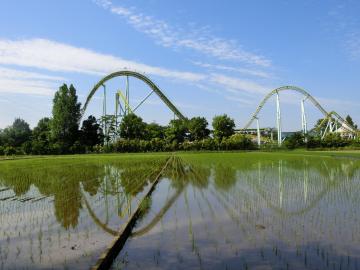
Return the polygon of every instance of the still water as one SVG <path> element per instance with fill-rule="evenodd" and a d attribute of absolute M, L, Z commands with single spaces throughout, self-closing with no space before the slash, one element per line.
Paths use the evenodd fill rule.
<path fill-rule="evenodd" d="M 131 236 L 113 264 L 113 269 L 360 269 L 360 160 L 356 158 L 294 155 L 263 153 L 216 153 L 212 154 L 181 154 L 167 166 L 149 201 L 146 211 L 138 222 Z M 36 159 L 0 162 L 0 269 L 87 269 L 94 265 L 99 257 L 138 206 L 153 181 L 165 164 L 166 155 L 115 155 L 68 158 Z"/>
<path fill-rule="evenodd" d="M 183 156 L 184 172 L 170 174 L 158 186 L 152 197 L 152 206 L 146 217 L 138 226 L 113 265 L 113 269 L 360 269 L 360 189 L 359 160 L 331 158 L 287 157 L 270 154 L 259 155 L 255 154 L 242 155 L 234 154 L 227 154 L 220 156 L 210 155 L 203 159 Z"/>

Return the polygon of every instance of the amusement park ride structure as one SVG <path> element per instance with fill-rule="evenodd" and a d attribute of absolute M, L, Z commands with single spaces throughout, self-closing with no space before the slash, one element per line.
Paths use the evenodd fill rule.
<path fill-rule="evenodd" d="M 145 75 L 135 71 L 127 70 L 122 70 L 110 74 L 101 79 L 91 90 L 82 109 L 83 116 L 92 98 L 96 92 L 103 88 L 103 106 L 102 115 L 100 119 L 105 137 L 115 141 L 118 137 L 117 130 L 122 117 L 128 114 L 134 113 L 154 92 L 162 101 L 174 114 L 178 118 L 182 120 L 187 119 L 164 94 L 156 84 Z M 355 138 L 356 134 L 356 130 L 343 119 L 339 114 L 334 111 L 328 113 L 320 104 L 320 103 L 305 90 L 296 86 L 283 86 L 273 90 L 265 96 L 245 126 L 237 132 L 244 133 L 249 133 L 251 124 L 256 120 L 256 126 L 257 142 L 260 147 L 261 139 L 260 119 L 259 114 L 266 103 L 275 95 L 276 99 L 276 120 L 277 142 L 280 147 L 284 139 L 282 128 L 282 119 L 280 99 L 280 92 L 287 91 L 293 91 L 302 94 L 301 105 L 301 128 L 304 135 L 308 135 L 307 118 L 305 108 L 305 101 L 309 100 L 324 116 L 322 123 L 318 126 L 320 127 L 326 124 L 325 130 L 317 130 L 323 139 L 327 133 L 339 132 L 339 129 L 346 136 Z M 115 114 L 108 114 L 107 109 L 107 99 L 106 82 L 117 77 L 126 77 L 125 94 L 122 90 L 118 90 L 115 94 Z M 134 107 L 130 107 L 130 96 L 129 77 L 133 77 L 142 81 L 149 86 L 151 91 Z"/>
<path fill-rule="evenodd" d="M 121 118 L 130 113 L 134 113 L 154 92 L 162 101 L 174 114 L 174 115 L 180 119 L 185 120 L 186 118 L 165 95 L 155 83 L 151 81 L 148 77 L 138 72 L 127 70 L 123 70 L 121 71 L 115 72 L 108 75 L 101 79 L 91 90 L 82 109 L 82 114 L 83 116 L 93 96 L 99 89 L 103 88 L 103 110 L 101 120 L 103 130 L 105 137 L 113 140 L 118 137 L 116 130 L 118 127 Z M 126 77 L 126 81 L 125 94 L 119 89 L 115 94 L 115 114 L 108 114 L 106 105 L 107 103 L 106 82 L 117 77 Z M 130 107 L 130 96 L 129 77 L 137 78 L 147 84 L 151 90 L 135 107 Z"/>

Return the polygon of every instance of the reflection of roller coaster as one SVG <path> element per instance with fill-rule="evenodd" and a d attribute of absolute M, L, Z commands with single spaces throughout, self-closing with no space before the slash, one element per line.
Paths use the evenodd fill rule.
<path fill-rule="evenodd" d="M 322 167 L 318 174 L 323 174 L 325 181 L 320 185 L 309 181 L 313 179 L 319 180 L 316 174 L 311 176 L 310 173 L 315 168 L 306 160 L 297 168 L 286 170 L 283 162 L 281 160 L 275 165 L 279 170 L 274 170 L 272 166 L 270 171 L 274 171 L 273 180 L 278 176 L 278 180 L 262 182 L 263 174 L 259 172 L 264 168 L 259 160 L 257 172 L 256 166 L 249 166 L 250 171 L 233 168 L 241 174 L 241 183 L 237 186 L 236 181 L 226 190 L 214 189 L 214 185 L 203 185 L 199 188 L 191 179 L 199 174 L 196 172 L 202 168 L 187 164 L 179 164 L 175 167 L 184 167 L 180 171 L 184 172 L 179 179 L 172 179 L 171 175 L 166 175 L 170 182 L 177 183 L 173 186 L 171 195 L 167 195 L 163 205 L 157 213 L 152 212 L 153 217 L 140 228 L 132 233 L 132 237 L 138 237 L 144 235 L 153 229 L 169 211 L 177 200 L 179 200 L 189 186 L 196 188 L 202 193 L 202 188 L 206 188 L 229 211 L 233 211 L 234 205 L 238 205 L 238 199 L 241 198 L 246 201 L 246 205 L 256 208 L 265 206 L 251 204 L 260 202 L 254 198 L 259 197 L 266 206 L 276 214 L 282 217 L 302 216 L 318 206 L 332 191 L 340 187 L 343 182 L 339 180 L 339 175 L 345 175 L 347 179 L 353 179 L 353 175 L 358 169 L 358 163 L 346 162 L 342 164 L 348 166 L 331 166 L 325 161 L 317 165 Z M 117 235 L 117 231 L 108 227 L 107 222 L 101 222 L 92 209 L 86 198 L 86 194 L 82 191 L 82 195 L 85 205 L 94 221 L 98 226 L 111 235 Z M 292 190 L 299 191 L 295 194 L 286 189 L 285 184 L 289 175 L 293 175 L 297 172 L 296 180 L 290 183 L 303 184 L 302 188 Z M 291 198 L 297 201 L 291 205 L 297 209 L 289 209 L 283 204 Z M 210 166 L 214 171 L 218 169 L 229 171 L 229 167 L 217 168 Z M 271 174 L 266 173 L 267 177 L 271 178 Z M 207 181 L 212 177 L 209 173 Z M 186 170 L 185 167 L 190 168 L 192 170 Z M 264 189 L 265 182 L 267 185 Z M 258 181 L 254 180 L 258 177 Z"/>

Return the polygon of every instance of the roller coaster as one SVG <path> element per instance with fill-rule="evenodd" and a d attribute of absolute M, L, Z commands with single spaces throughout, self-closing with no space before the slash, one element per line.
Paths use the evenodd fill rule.
<path fill-rule="evenodd" d="M 156 84 L 145 75 L 135 71 L 126 70 L 122 70 L 110 74 L 101 79 L 91 90 L 89 94 L 81 111 L 81 113 L 83 116 L 91 100 L 96 92 L 103 86 L 103 113 L 101 119 L 102 126 L 104 133 L 105 137 L 111 136 L 116 138 L 118 136 L 114 130 L 116 130 L 118 126 L 120 118 L 130 113 L 134 113 L 139 107 L 143 105 L 146 100 L 154 93 L 158 96 L 165 105 L 180 119 L 185 120 L 185 117 L 176 107 L 165 95 Z M 118 90 L 115 95 L 115 114 L 107 114 L 107 103 L 106 82 L 117 77 L 126 77 L 125 94 L 122 90 Z M 133 77 L 142 81 L 149 86 L 151 90 L 135 107 L 131 107 L 130 102 L 130 98 L 129 77 Z"/>
<path fill-rule="evenodd" d="M 148 98 L 154 93 L 158 96 L 163 103 L 171 110 L 178 119 L 186 120 L 187 119 L 167 97 L 153 81 L 145 75 L 135 71 L 127 70 L 122 70 L 110 74 L 101 79 L 90 91 L 81 112 L 83 116 L 89 104 L 96 92 L 103 88 L 103 109 L 101 121 L 105 137 L 116 139 L 118 135 L 116 132 L 121 118 L 130 113 L 134 113 L 139 107 L 143 105 Z M 260 113 L 263 108 L 269 101 L 271 97 L 276 96 L 276 124 L 277 142 L 280 146 L 284 140 L 282 128 L 282 118 L 280 100 L 280 92 L 287 91 L 292 91 L 302 94 L 301 105 L 301 118 L 302 120 L 301 129 L 304 135 L 308 134 L 307 117 L 305 110 L 305 101 L 309 100 L 324 116 L 323 121 L 317 128 L 316 132 L 320 133 L 320 137 L 324 138 L 327 133 L 340 132 L 349 138 L 354 138 L 356 134 L 356 130 L 344 119 L 335 111 L 327 112 L 311 94 L 302 88 L 295 86 L 283 86 L 273 90 L 265 96 L 258 106 L 256 110 L 252 115 L 250 119 L 242 129 L 237 131 L 241 133 L 251 133 L 250 127 L 256 120 L 256 127 L 255 132 L 257 135 L 257 140 L 259 147 L 261 144 L 261 131 L 259 121 L 260 117 Z M 115 93 L 115 114 L 107 114 L 107 110 L 106 106 L 107 102 L 106 83 L 117 77 L 126 77 L 126 82 L 125 91 L 119 90 Z M 145 83 L 151 90 L 135 107 L 130 106 L 130 98 L 129 77 L 133 77 Z M 326 127 L 321 129 L 324 125 Z"/>

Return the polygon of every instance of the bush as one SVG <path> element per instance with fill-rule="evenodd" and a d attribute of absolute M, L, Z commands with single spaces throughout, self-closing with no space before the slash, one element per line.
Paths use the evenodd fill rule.
<path fill-rule="evenodd" d="M 307 139 L 306 147 L 309 149 L 312 149 L 321 147 L 321 138 L 317 136 L 315 137 L 312 136 L 308 136 Z"/>
<path fill-rule="evenodd" d="M 31 154 L 32 152 L 32 145 L 31 141 L 27 141 L 23 143 L 21 147 L 21 148 L 23 152 L 23 153 L 27 154 Z"/>
<path fill-rule="evenodd" d="M 73 145 L 70 148 L 70 152 L 74 154 L 79 153 L 84 153 L 86 152 L 86 148 L 84 144 L 83 146 L 79 141 L 75 141 Z"/>
<path fill-rule="evenodd" d="M 0 156 L 5 154 L 4 151 L 4 147 L 2 146 L 0 146 Z"/>
<path fill-rule="evenodd" d="M 235 134 L 227 138 L 223 138 L 220 144 L 220 149 L 223 150 L 249 150 L 257 148 L 255 146 L 255 145 L 249 137 L 245 135 L 241 134 Z"/>
<path fill-rule="evenodd" d="M 15 148 L 11 146 L 7 146 L 6 148 L 5 146 L 4 153 L 7 157 L 8 156 L 15 155 L 17 152 Z"/>
<path fill-rule="evenodd" d="M 348 146 L 350 143 L 350 141 L 341 137 L 340 134 L 336 133 L 329 133 L 329 134 L 325 136 L 325 137 L 321 142 L 321 146 L 327 148 L 336 148 Z"/>
<path fill-rule="evenodd" d="M 351 146 L 356 147 L 360 147 L 360 137 L 358 137 L 351 142 Z"/>
<path fill-rule="evenodd" d="M 287 149 L 291 149 L 300 148 L 305 146 L 305 138 L 303 134 L 299 132 L 297 132 L 295 133 L 289 137 L 284 141 L 284 145 Z"/>

